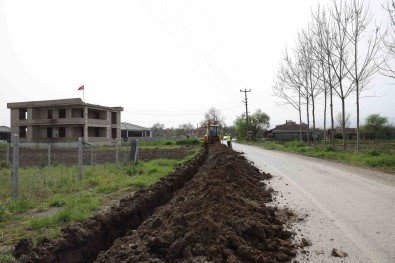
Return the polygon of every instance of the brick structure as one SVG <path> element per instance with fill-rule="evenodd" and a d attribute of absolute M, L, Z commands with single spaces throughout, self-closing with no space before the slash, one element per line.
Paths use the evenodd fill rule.
<path fill-rule="evenodd" d="M 11 112 L 11 134 L 18 134 L 20 138 L 20 143 L 25 146 L 45 146 L 49 144 L 59 146 L 69 146 L 75 144 L 79 138 L 83 138 L 84 142 L 102 145 L 112 144 L 115 138 L 121 138 L 121 115 L 122 107 L 108 107 L 85 103 L 79 98 L 66 99 L 9 103 L 7 105 Z"/>
<path fill-rule="evenodd" d="M 0 126 L 0 143 L 3 143 L 10 142 L 10 133 L 11 129 L 8 127 L 4 126 Z"/>
<path fill-rule="evenodd" d="M 125 122 L 122 122 L 121 125 L 121 136 L 123 141 L 128 141 L 130 137 L 131 138 L 141 138 L 152 137 L 152 134 L 150 129 L 148 128 L 129 123 Z"/>
<path fill-rule="evenodd" d="M 302 136 L 303 140 L 306 140 L 307 136 L 307 124 L 303 123 L 300 125 L 291 120 L 287 120 L 285 124 L 279 125 L 277 125 L 274 129 L 270 130 L 270 133 L 273 139 L 285 141 L 299 140 L 300 136 L 300 127 L 302 130 Z M 313 133 L 311 129 L 309 136 L 310 134 L 310 138 L 312 138 Z"/>

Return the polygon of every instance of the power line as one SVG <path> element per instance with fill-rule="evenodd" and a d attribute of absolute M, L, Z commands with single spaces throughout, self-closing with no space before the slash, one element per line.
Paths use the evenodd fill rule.
<path fill-rule="evenodd" d="M 152 116 L 156 116 L 173 117 L 191 116 L 199 115 L 203 115 L 205 114 L 201 112 L 199 113 L 181 114 L 164 114 L 148 113 L 136 112 L 126 111 L 122 111 L 126 113 L 141 115 Z M 219 109 L 219 111 L 224 111 L 233 109 L 241 107 L 242 106 L 236 106 L 232 107 L 223 109 Z"/>

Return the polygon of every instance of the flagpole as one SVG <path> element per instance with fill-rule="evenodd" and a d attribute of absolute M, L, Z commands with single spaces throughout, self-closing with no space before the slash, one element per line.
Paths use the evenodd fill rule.
<path fill-rule="evenodd" d="M 83 92 L 83 101 L 85 104 L 85 90 L 84 85 L 83 85 L 79 87 L 78 90 L 78 91 L 82 90 Z"/>

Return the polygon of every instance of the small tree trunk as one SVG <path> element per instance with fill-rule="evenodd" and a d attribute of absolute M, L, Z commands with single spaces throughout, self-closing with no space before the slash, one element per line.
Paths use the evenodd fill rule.
<path fill-rule="evenodd" d="M 346 139 L 345 122 L 345 98 L 343 97 L 341 98 L 342 104 L 342 127 L 343 143 L 343 149 L 345 152 L 346 148 Z"/>
<path fill-rule="evenodd" d="M 299 131 L 299 140 L 301 141 L 303 140 L 302 135 L 302 117 L 301 104 L 301 100 L 300 89 L 299 91 L 299 126 L 300 124 Z"/>
<path fill-rule="evenodd" d="M 359 90 L 358 85 L 357 83 L 356 94 L 357 98 L 356 102 L 357 110 L 357 140 L 356 151 L 359 152 L 360 148 L 360 134 L 359 129 L 360 129 L 359 125 L 360 127 L 359 110 Z"/>
<path fill-rule="evenodd" d="M 354 66 L 355 72 L 356 90 L 356 98 L 357 116 L 357 134 L 356 151 L 359 152 L 359 145 L 360 141 L 359 134 L 359 94 L 360 90 L 359 88 L 358 69 L 358 62 L 357 64 L 358 58 L 357 56 L 358 52 L 358 43 L 359 42 L 355 41 L 354 46 Z M 356 23 L 358 22 L 358 19 L 355 19 Z"/>
<path fill-rule="evenodd" d="M 310 137 L 309 120 L 309 97 L 307 94 L 306 102 L 306 106 L 307 110 L 306 108 L 307 116 L 307 139 L 306 137 L 307 146 L 309 146 L 310 140 L 309 135 Z"/>
<path fill-rule="evenodd" d="M 316 140 L 315 136 L 316 132 L 315 127 L 315 103 L 313 98 L 312 101 L 312 107 L 313 123 L 313 137 L 314 147 L 318 146 L 316 144 Z"/>
<path fill-rule="evenodd" d="M 329 79 L 328 77 L 329 83 L 330 101 L 330 106 L 331 124 L 331 131 L 332 129 L 331 138 L 331 142 L 333 147 L 335 146 L 334 135 L 334 123 L 333 106 L 333 91 L 331 67 L 330 65 L 328 69 Z M 328 53 L 327 52 L 328 62 L 329 60 L 330 54 Z"/>

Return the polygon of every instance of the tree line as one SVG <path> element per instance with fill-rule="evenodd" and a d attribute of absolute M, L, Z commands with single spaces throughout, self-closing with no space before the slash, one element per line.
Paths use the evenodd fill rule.
<path fill-rule="evenodd" d="M 165 128 L 165 125 L 160 123 L 155 123 L 151 128 L 152 136 L 157 137 L 166 136 L 170 137 L 175 136 L 187 135 L 192 133 L 191 131 L 200 128 L 207 128 L 209 120 L 213 124 L 219 125 L 221 130 L 222 134 L 230 133 L 233 137 L 244 138 L 248 138 L 248 132 L 249 130 L 250 139 L 254 140 L 258 137 L 262 137 L 264 132 L 269 126 L 270 117 L 259 109 L 249 116 L 248 127 L 247 131 L 247 125 L 245 112 L 239 116 L 238 116 L 234 122 L 234 125 L 226 126 L 224 118 L 220 110 L 212 106 L 208 111 L 204 113 L 204 117 L 203 117 L 198 126 L 200 127 L 194 127 L 191 123 L 181 124 L 176 128 Z"/>
<path fill-rule="evenodd" d="M 383 29 L 373 24 L 374 20 L 367 4 L 362 0 L 339 1 L 333 0 L 330 5 L 324 7 L 320 6 L 311 12 L 311 20 L 306 27 L 298 32 L 295 46 L 292 50 L 286 49 L 275 78 L 275 82 L 272 88 L 274 94 L 279 100 L 279 104 L 290 105 L 299 113 L 299 123 L 302 124 L 302 115 L 305 115 L 307 122 L 307 144 L 309 144 L 310 133 L 316 134 L 316 108 L 318 102 L 323 103 L 324 131 L 326 133 L 328 121 L 332 132 L 335 128 L 335 119 L 333 103 L 335 98 L 341 99 L 341 114 L 340 118 L 344 149 L 346 149 L 346 123 L 347 119 L 346 100 L 353 94 L 356 106 L 357 151 L 359 151 L 360 143 L 360 105 L 361 93 L 367 89 L 372 78 L 379 73 L 391 78 L 395 78 L 395 71 L 392 64 L 395 53 L 395 23 L 394 16 L 395 4 L 393 0 L 384 7 L 389 17 L 389 26 Z M 316 136 L 312 136 L 314 145 L 316 145 Z M 327 118 L 327 111 L 329 111 L 329 122 Z M 302 139 L 302 131 L 300 130 L 300 139 Z M 312 132 L 310 128 L 310 122 L 312 122 Z M 327 137 L 324 133 L 325 144 Z M 334 143 L 333 135 L 330 140 Z"/>

